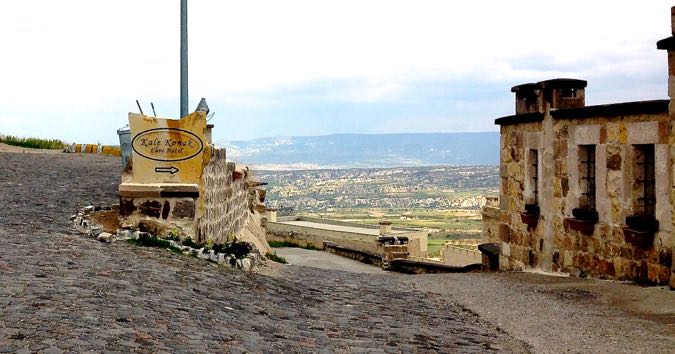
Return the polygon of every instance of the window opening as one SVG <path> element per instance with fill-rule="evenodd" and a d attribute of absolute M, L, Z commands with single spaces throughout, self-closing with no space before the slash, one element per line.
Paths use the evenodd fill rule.
<path fill-rule="evenodd" d="M 573 98 L 577 97 L 577 89 L 575 88 L 562 88 L 561 91 L 561 97 L 566 98 Z"/>
<path fill-rule="evenodd" d="M 529 164 L 530 162 L 529 169 L 530 181 L 533 199 L 532 204 L 538 204 L 538 167 L 539 163 L 538 158 L 538 150 L 532 149 L 529 154 Z"/>
<path fill-rule="evenodd" d="M 581 193 L 582 197 L 580 203 L 580 208 L 591 209 L 595 209 L 596 205 L 596 180 L 595 176 L 596 166 L 595 152 L 596 148 L 595 145 L 582 145 L 579 147 L 580 155 L 580 165 L 581 169 L 580 173 L 581 181 Z"/>
<path fill-rule="evenodd" d="M 655 152 L 653 144 L 635 145 L 635 157 L 636 167 L 635 175 L 638 198 L 637 199 L 638 214 L 647 217 L 655 217 L 656 196 L 655 189 Z"/>

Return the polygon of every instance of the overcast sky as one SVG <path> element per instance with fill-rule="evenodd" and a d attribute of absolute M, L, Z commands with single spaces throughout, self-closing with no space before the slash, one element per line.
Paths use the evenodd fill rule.
<path fill-rule="evenodd" d="M 495 131 L 494 118 L 514 113 L 512 85 L 560 77 L 588 79 L 587 104 L 667 98 L 667 53 L 656 50 L 655 42 L 670 35 L 670 1 L 579 1 L 422 1 L 349 1 L 225 1 L 189 0 L 189 39 L 190 109 L 204 96 L 215 114 L 214 140 L 221 142 L 272 136 L 315 135 L 338 133 L 452 132 Z M 177 118 L 179 107 L 179 0 L 80 1 L 72 0 L 3 1 L 0 8 L 0 134 L 59 138 L 72 142 L 117 143 L 116 129 L 127 124 L 127 112 L 137 111 L 135 99 L 140 100 L 147 115 L 154 101 L 159 116 Z"/>

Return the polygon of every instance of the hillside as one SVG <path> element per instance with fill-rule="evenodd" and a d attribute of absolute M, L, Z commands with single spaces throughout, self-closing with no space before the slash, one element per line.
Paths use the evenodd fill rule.
<path fill-rule="evenodd" d="M 400 208 L 423 209 L 467 209 L 476 210 L 485 203 L 485 195 L 497 195 L 499 183 L 497 166 L 438 166 L 434 167 L 414 167 L 324 170 L 280 171 L 253 170 L 257 180 L 268 182 L 267 205 L 287 209 L 285 212 L 324 211 L 333 208 Z"/>
<path fill-rule="evenodd" d="M 322 136 L 264 138 L 248 141 L 234 141 L 222 144 L 228 148 L 228 158 L 261 168 L 280 169 L 331 168 L 370 168 L 449 165 L 497 165 L 499 161 L 499 132 L 485 132 L 483 133 L 415 133 L 393 134 L 341 134 Z"/>

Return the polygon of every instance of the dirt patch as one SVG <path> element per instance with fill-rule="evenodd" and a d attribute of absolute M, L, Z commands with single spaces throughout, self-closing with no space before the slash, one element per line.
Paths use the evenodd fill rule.
<path fill-rule="evenodd" d="M 103 229 L 103 231 L 110 233 L 114 233 L 120 228 L 119 215 L 119 207 L 114 207 L 110 210 L 105 210 L 97 211 L 89 215 L 89 219 L 95 224 L 100 225 Z"/>

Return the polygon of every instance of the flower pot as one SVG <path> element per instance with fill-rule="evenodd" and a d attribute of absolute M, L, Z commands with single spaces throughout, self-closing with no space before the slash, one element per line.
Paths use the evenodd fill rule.
<path fill-rule="evenodd" d="M 529 226 L 527 228 L 536 227 L 539 217 L 539 213 L 520 212 L 521 217 L 521 221 Z"/>
<path fill-rule="evenodd" d="M 576 230 L 584 234 L 591 235 L 594 230 L 594 225 L 597 221 L 589 220 L 584 220 L 576 218 L 567 218 L 568 225 L 571 229 Z"/>
<path fill-rule="evenodd" d="M 633 229 L 628 226 L 622 227 L 624 235 L 624 240 L 629 243 L 641 248 L 651 248 L 653 244 L 655 231 L 651 230 L 639 230 Z"/>

